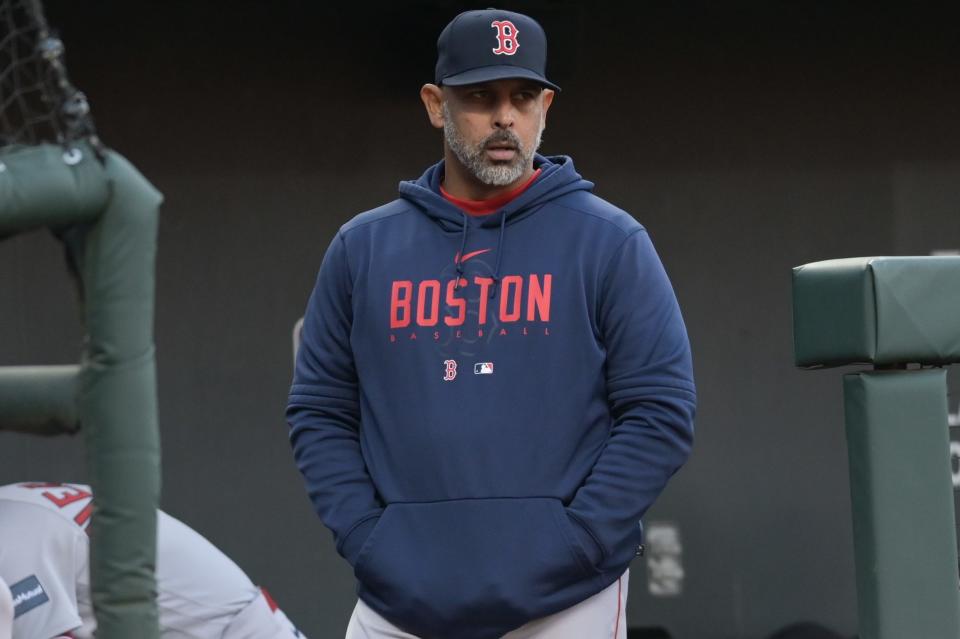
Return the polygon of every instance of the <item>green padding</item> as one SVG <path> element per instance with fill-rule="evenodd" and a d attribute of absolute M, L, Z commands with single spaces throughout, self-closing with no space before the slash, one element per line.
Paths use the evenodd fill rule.
<path fill-rule="evenodd" d="M 90 565 L 92 602 L 98 623 L 97 639 L 159 639 L 155 576 L 156 518 L 160 487 L 160 462 L 153 332 L 156 238 L 160 195 L 123 157 L 108 151 L 102 166 L 85 144 L 75 163 L 64 161 L 62 148 L 47 146 L 14 149 L 0 154 L 0 236 L 31 228 L 57 226 L 81 278 L 86 340 L 79 380 L 63 372 L 31 380 L 15 374 L 0 384 L 0 417 L 6 414 L 16 423 L 49 423 L 50 418 L 77 420 L 70 412 L 70 398 L 77 392 L 76 414 L 83 425 L 95 508 L 90 531 Z"/>
<path fill-rule="evenodd" d="M 79 161 L 72 165 L 64 161 L 64 148 L 53 145 L 11 148 L 0 153 L 0 236 L 46 226 L 57 226 L 92 220 L 105 208 L 109 195 L 109 185 L 102 166 L 97 160 L 89 146 L 82 144 L 77 147 Z"/>
<path fill-rule="evenodd" d="M 796 365 L 805 367 L 834 366 L 856 363 L 883 365 L 914 362 L 940 364 L 960 362 L 960 257 L 939 256 L 935 257 L 879 257 L 832 260 L 804 265 L 793 269 L 794 333 Z"/>
<path fill-rule="evenodd" d="M 91 569 L 93 606 L 98 620 L 97 639 L 155 639 L 159 636 L 155 595 L 156 512 L 160 488 L 160 454 L 157 415 L 153 328 L 156 238 L 160 195 L 123 157 L 111 152 L 106 156 L 105 169 L 112 186 L 109 204 L 85 233 L 66 234 L 67 241 L 80 270 L 84 291 L 86 337 L 79 404 L 95 498 L 95 510 L 91 525 Z"/>
<path fill-rule="evenodd" d="M 960 598 L 958 594 L 957 556 L 948 432 L 945 370 L 865 372 L 844 376 L 844 388 L 861 638 L 866 639 L 957 639 L 960 635 Z"/>
<path fill-rule="evenodd" d="M 76 432 L 79 425 L 77 416 L 78 366 L 38 366 L 34 367 L 0 367 L 0 430 L 11 430 L 44 435 L 52 435 Z"/>

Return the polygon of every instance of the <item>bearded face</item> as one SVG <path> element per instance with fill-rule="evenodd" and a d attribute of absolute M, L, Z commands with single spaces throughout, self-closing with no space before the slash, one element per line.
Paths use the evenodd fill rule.
<path fill-rule="evenodd" d="M 531 143 L 525 145 L 515 133 L 508 129 L 499 129 L 476 143 L 469 142 L 455 122 L 448 105 L 445 101 L 443 105 L 444 122 L 443 126 L 446 143 L 459 160 L 477 180 L 484 184 L 492 186 L 505 186 L 517 181 L 531 164 L 533 155 L 540 146 L 544 124 L 542 117 L 535 137 Z"/>

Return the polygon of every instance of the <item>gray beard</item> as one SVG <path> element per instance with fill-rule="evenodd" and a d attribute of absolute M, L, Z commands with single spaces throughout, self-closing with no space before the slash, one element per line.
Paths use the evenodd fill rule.
<path fill-rule="evenodd" d="M 518 180 L 523 174 L 526 168 L 532 165 L 533 155 L 540 145 L 544 128 L 541 124 L 532 148 L 524 148 L 516 134 L 508 130 L 498 130 L 473 147 L 464 139 L 454 124 L 447 103 L 442 105 L 444 117 L 444 136 L 447 144 L 459 160 L 477 180 L 484 184 L 492 186 L 506 186 Z M 486 155 L 486 146 L 495 142 L 508 142 L 514 145 L 518 151 L 512 161 L 493 161 Z"/>

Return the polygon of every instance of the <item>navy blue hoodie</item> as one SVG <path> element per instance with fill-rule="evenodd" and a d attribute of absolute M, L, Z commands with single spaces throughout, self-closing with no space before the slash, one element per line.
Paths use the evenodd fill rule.
<path fill-rule="evenodd" d="M 400 183 L 400 199 L 357 216 L 342 227 L 327 250 L 307 310 L 287 413 L 294 454 L 316 511 L 333 533 L 338 550 L 354 568 L 360 598 L 393 624 L 424 639 L 493 639 L 533 619 L 562 610 L 604 589 L 622 575 L 643 539 L 639 520 L 688 456 L 692 442 L 695 393 L 688 340 L 674 293 L 645 229 L 629 215 L 590 193 L 594 185 L 578 176 L 569 157 L 535 157 L 542 174 L 523 193 L 492 215 L 471 218 L 441 196 L 442 161 L 414 182 Z"/>

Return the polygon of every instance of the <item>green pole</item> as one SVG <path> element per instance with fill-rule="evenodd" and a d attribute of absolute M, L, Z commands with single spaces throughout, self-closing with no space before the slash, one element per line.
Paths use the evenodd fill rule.
<path fill-rule="evenodd" d="M 109 186 L 102 167 L 93 157 L 93 151 L 85 145 L 80 147 L 83 159 L 70 167 L 64 160 L 65 152 L 63 148 L 50 144 L 18 148 L 12 151 L 0 152 L 0 236 L 45 227 L 54 227 L 94 221 L 103 211 L 109 197 Z"/>
<path fill-rule="evenodd" d="M 799 366 L 810 368 L 869 363 L 880 369 L 849 374 L 843 378 L 860 629 L 860 639 L 958 639 L 960 635 L 960 598 L 949 442 L 945 371 L 936 367 L 960 361 L 960 257 L 876 257 L 833 260 L 796 267 L 793 274 L 795 362 Z"/>
<path fill-rule="evenodd" d="M 105 163 L 106 175 L 113 187 L 109 204 L 86 235 L 80 267 L 84 290 L 84 309 L 87 338 L 83 358 L 79 411 L 84 433 L 95 508 L 90 531 L 90 563 L 93 603 L 98 622 L 97 639 L 155 639 L 159 637 L 154 574 L 156 562 L 156 515 L 160 494 L 160 450 L 157 418 L 155 365 L 153 336 L 154 272 L 158 210 L 162 197 L 124 158 L 108 151 Z"/>
<path fill-rule="evenodd" d="M 77 402 L 79 366 L 37 366 L 33 367 L 0 367 L 0 428 L 4 429 L 44 435 L 52 435 L 77 432 L 78 427 Z"/>
<path fill-rule="evenodd" d="M 57 227 L 80 276 L 86 339 L 78 377 L 63 371 L 0 370 L 0 420 L 8 427 L 50 426 L 52 420 L 80 420 L 94 495 L 94 510 L 90 530 L 90 560 L 91 592 L 99 639 L 159 639 L 159 631 L 154 573 L 156 564 L 156 517 L 160 488 L 160 463 L 153 331 L 155 258 L 158 210 L 162 197 L 122 156 L 105 150 L 102 165 L 86 143 L 65 157 L 63 149 L 52 144 L 0 152 L 0 237 L 17 231 L 46 226 Z M 75 392 L 77 400 L 73 415 L 67 405 Z"/>
<path fill-rule="evenodd" d="M 960 635 L 956 541 L 947 421 L 946 372 L 940 368 L 931 370 L 862 372 L 844 376 L 843 380 L 858 593 L 860 631 L 862 639 L 957 639 Z"/>

